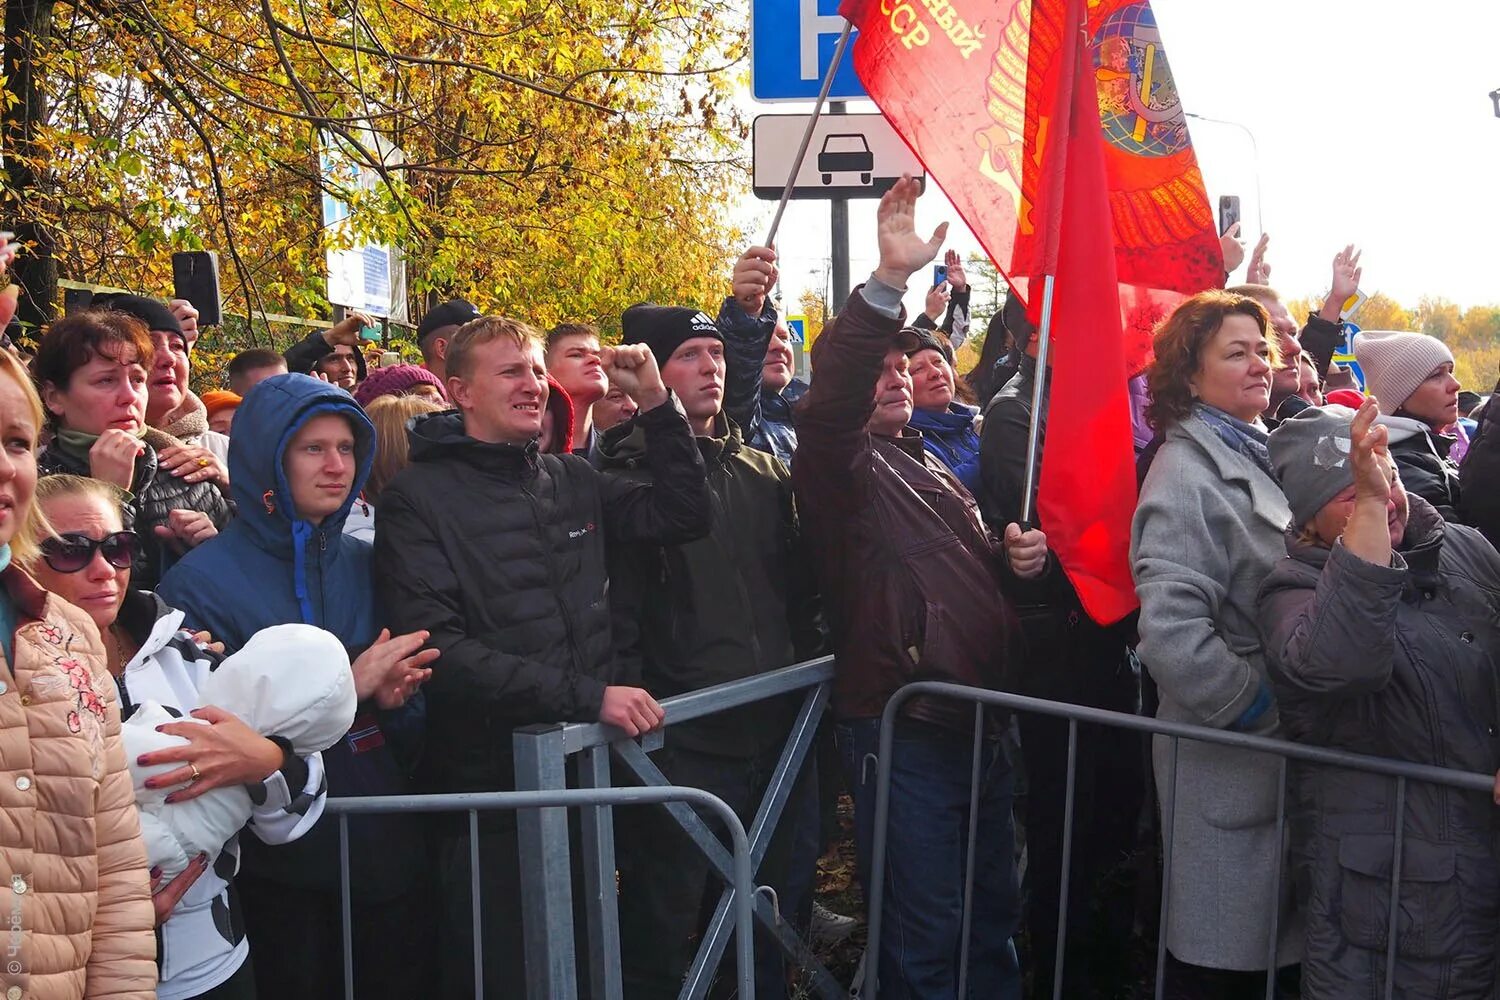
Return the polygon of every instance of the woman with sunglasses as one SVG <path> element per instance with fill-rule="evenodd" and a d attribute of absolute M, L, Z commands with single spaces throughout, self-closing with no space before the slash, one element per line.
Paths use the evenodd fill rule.
<path fill-rule="evenodd" d="M 208 726 L 180 723 L 171 730 L 189 741 L 182 747 L 149 755 L 152 763 L 181 762 L 180 770 L 148 781 L 153 788 L 174 788 L 167 801 L 184 801 L 217 787 L 239 784 L 251 787 L 255 810 L 248 827 L 262 843 L 281 844 L 296 840 L 319 820 L 327 793 L 321 755 L 295 757 L 285 744 L 259 735 L 231 714 L 200 703 L 198 686 L 220 662 L 222 644 L 208 645 L 208 634 L 183 631 L 183 612 L 169 607 L 153 593 L 130 588 L 131 568 L 139 536 L 121 526 L 122 495 L 116 487 L 96 479 L 57 474 L 39 481 L 35 501 L 53 529 L 40 534 L 40 558 L 31 561 L 32 573 L 45 588 L 86 612 L 99 630 L 126 719 L 141 702 L 153 701 L 210 722 Z M 229 918 L 240 910 L 232 882 L 239 860 L 238 838 L 233 838 L 214 859 L 201 854 L 179 875 L 163 884 L 156 868 L 150 873 L 160 939 L 160 1000 L 212 997 L 216 1000 L 251 1000 L 256 992 L 243 921 Z"/>
<path fill-rule="evenodd" d="M 40 518 L 33 498 L 37 482 L 36 446 L 44 410 L 27 374 L 12 355 L 0 351 L 0 628 L 0 799 L 0 869 L 4 874 L 10 946 L 0 968 L 0 996 L 58 998 L 103 997 L 138 1000 L 154 997 L 157 977 L 145 855 L 121 738 L 119 705 L 97 629 L 89 616 L 41 586 L 25 570 L 36 557 Z"/>
<path fill-rule="evenodd" d="M 53 437 L 38 459 L 43 475 L 65 473 L 105 480 L 130 493 L 123 507 L 124 525 L 140 534 L 134 568 L 136 586 L 150 590 L 179 555 L 217 533 L 231 516 L 229 501 L 216 483 L 217 467 L 206 460 L 202 468 L 167 470 L 158 463 L 161 456 L 181 449 L 181 441 L 147 426 L 148 375 L 155 352 L 144 322 L 124 312 L 94 309 L 54 322 L 42 339 L 32 369 L 52 422 Z"/>

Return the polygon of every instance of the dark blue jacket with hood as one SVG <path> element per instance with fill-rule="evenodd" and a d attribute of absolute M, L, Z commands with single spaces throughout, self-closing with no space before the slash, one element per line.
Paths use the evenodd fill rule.
<path fill-rule="evenodd" d="M 209 631 L 232 654 L 262 628 L 288 623 L 309 623 L 337 635 L 354 658 L 373 642 L 379 632 L 370 543 L 342 533 L 342 526 L 369 473 L 374 457 L 374 431 L 366 415 L 347 392 L 307 375 L 283 374 L 257 384 L 238 410 L 228 458 L 232 488 L 240 513 L 217 537 L 189 552 L 162 580 L 156 592 L 169 606 L 183 610 L 188 626 Z M 347 418 L 355 432 L 356 477 L 344 507 L 317 525 L 296 517 L 282 459 L 291 439 L 309 419 L 333 413 Z M 351 819 L 351 878 L 355 898 L 375 900 L 397 896 L 410 885 L 420 860 L 420 831 L 411 817 L 385 816 Z M 405 793 L 409 788 L 389 742 L 395 721 L 362 708 L 347 738 L 323 753 L 331 794 L 341 796 Z M 244 843 L 244 868 L 251 875 L 291 885 L 337 888 L 339 870 L 337 825 L 327 821 L 293 844 L 273 847 Z"/>
<path fill-rule="evenodd" d="M 978 408 L 958 402 L 951 402 L 946 410 L 939 411 L 914 409 L 909 425 L 922 433 L 924 446 L 928 452 L 943 461 L 968 490 L 977 497 L 981 487 L 979 469 L 980 437 L 974 426 Z"/>

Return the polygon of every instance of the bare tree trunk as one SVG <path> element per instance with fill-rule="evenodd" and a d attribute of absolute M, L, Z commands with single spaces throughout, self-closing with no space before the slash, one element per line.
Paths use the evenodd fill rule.
<path fill-rule="evenodd" d="M 5 40 L 3 64 L 7 89 L 13 98 L 0 114 L 0 140 L 3 144 L 5 172 L 11 211 L 50 195 L 50 184 L 36 139 L 47 114 L 35 56 L 45 51 L 51 40 L 55 0 L 5 0 Z M 23 288 L 17 316 L 23 323 L 39 327 L 52 320 L 58 298 L 57 239 L 54 230 L 23 209 L 13 221 L 0 219 L 16 232 L 18 241 L 27 244 L 27 250 L 12 264 L 12 276 Z"/>

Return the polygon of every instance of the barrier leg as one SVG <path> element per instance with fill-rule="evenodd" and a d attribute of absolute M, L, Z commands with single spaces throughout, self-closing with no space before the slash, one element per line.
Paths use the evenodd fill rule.
<path fill-rule="evenodd" d="M 526 993 L 529 1000 L 576 1000 L 577 990 L 567 812 L 559 807 L 521 811 L 517 818 L 519 841 Z M 533 726 L 515 731 L 513 741 L 517 790 L 550 790 L 566 788 L 564 751 L 561 726 Z"/>
<path fill-rule="evenodd" d="M 609 806 L 594 806 L 581 809 L 583 882 L 586 904 L 590 978 L 594 1000 L 621 1000 L 623 993 L 623 977 L 620 962 L 620 935 L 614 830 L 612 812 Z M 598 746 L 586 751 L 580 765 L 580 785 L 589 788 L 607 788 L 611 786 L 609 746 Z"/>

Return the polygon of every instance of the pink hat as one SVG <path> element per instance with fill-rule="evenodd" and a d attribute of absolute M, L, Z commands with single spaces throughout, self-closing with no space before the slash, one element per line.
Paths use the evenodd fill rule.
<path fill-rule="evenodd" d="M 354 389 L 353 397 L 362 408 L 380 396 L 405 394 L 417 385 L 425 383 L 436 387 L 446 401 L 446 394 L 442 382 L 431 372 L 423 367 L 409 364 L 373 369 L 367 378 Z"/>
<path fill-rule="evenodd" d="M 1365 379 L 1367 391 L 1378 399 L 1382 414 L 1393 415 L 1429 376 L 1443 364 L 1452 364 L 1454 359 L 1450 350 L 1441 340 L 1422 333 L 1385 331 L 1362 331 L 1355 336 L 1354 351 Z"/>

